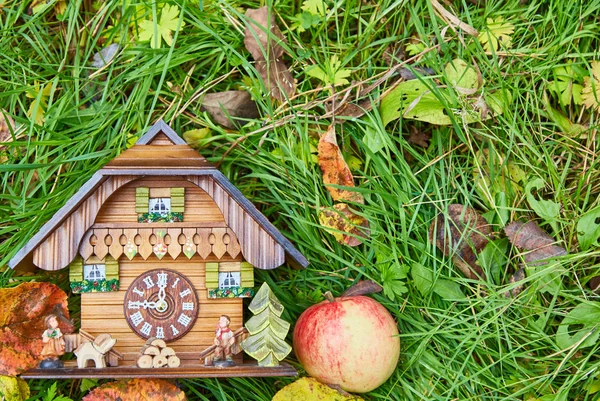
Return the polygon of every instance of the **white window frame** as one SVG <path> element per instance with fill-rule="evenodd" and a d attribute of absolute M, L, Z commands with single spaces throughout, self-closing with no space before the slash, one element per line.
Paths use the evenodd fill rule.
<path fill-rule="evenodd" d="M 157 198 L 149 198 L 148 209 L 149 213 L 158 213 L 162 215 L 164 215 L 171 212 L 171 198 L 169 197 L 161 197 Z M 165 210 L 161 210 L 157 211 L 154 210 L 159 203 L 161 203 L 165 206 Z"/>
<path fill-rule="evenodd" d="M 106 264 L 85 264 L 83 266 L 84 280 L 94 281 L 105 280 L 106 278 Z"/>
<path fill-rule="evenodd" d="M 241 287 L 241 272 L 218 272 L 219 289 L 226 289 L 230 288 Z M 233 283 L 230 282 L 233 281 Z"/>

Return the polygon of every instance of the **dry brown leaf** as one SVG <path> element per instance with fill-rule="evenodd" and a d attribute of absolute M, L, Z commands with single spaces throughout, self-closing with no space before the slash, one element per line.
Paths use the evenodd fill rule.
<path fill-rule="evenodd" d="M 159 379 L 134 379 L 130 380 L 121 380 L 108 383 L 94 389 L 82 399 L 85 401 L 151 401 L 155 400 L 170 401 L 186 401 L 185 393 L 174 384 L 168 381 Z"/>
<path fill-rule="evenodd" d="M 4 110 L 0 108 L 0 143 L 3 143 L 12 141 L 12 136 L 11 131 L 14 132 L 15 130 L 15 125 L 14 121 L 8 113 Z M 0 149 L 4 148 L 4 146 L 0 144 Z"/>
<path fill-rule="evenodd" d="M 345 161 L 337 143 L 335 131 L 335 127 L 332 123 L 321 137 L 318 146 L 318 157 L 319 165 L 323 173 L 323 181 L 333 200 L 349 201 L 359 203 L 363 203 L 364 199 L 362 195 L 355 191 L 332 187 L 331 184 L 335 185 L 349 187 L 354 187 L 353 177 L 351 173 L 350 169 Z"/>
<path fill-rule="evenodd" d="M 341 295 L 343 297 L 347 297 L 360 295 L 364 295 L 374 293 L 378 293 L 382 291 L 383 287 L 371 280 L 360 280 Z"/>
<path fill-rule="evenodd" d="M 55 285 L 50 283 L 38 283 L 33 282 L 22 284 L 13 288 L 0 289 L 0 375 L 15 375 L 23 371 L 34 367 L 38 364 L 43 345 L 42 340 L 42 334 L 46 328 L 44 322 L 47 315 L 54 314 L 58 316 L 59 326 L 63 334 L 71 333 L 73 329 L 72 323 L 68 320 L 67 299 L 65 292 Z"/>
<path fill-rule="evenodd" d="M 330 208 L 321 208 L 319 219 L 321 225 L 328 229 L 327 231 L 334 236 L 339 243 L 353 247 L 362 244 L 361 237 L 366 238 L 369 234 L 369 222 L 364 218 L 354 213 L 347 204 L 339 203 Z"/>
<path fill-rule="evenodd" d="M 567 254 L 566 250 L 563 247 L 556 245 L 556 241 L 547 233 L 543 230 L 533 220 L 526 223 L 520 222 L 513 222 L 506 226 L 504 230 L 510 242 L 521 251 L 527 251 L 524 256 L 525 262 L 532 266 L 540 265 L 544 262 L 538 262 L 544 259 L 555 257 Z"/>
<path fill-rule="evenodd" d="M 429 234 L 431 242 L 435 243 L 445 256 L 452 256 L 454 262 L 463 274 L 470 279 L 480 279 L 485 280 L 485 274 L 482 268 L 477 263 L 477 256 L 485 247 L 491 238 L 492 229 L 490 225 L 471 207 L 458 204 L 450 204 L 448 208 L 447 214 L 440 213 L 431 225 Z"/>
<path fill-rule="evenodd" d="M 6 145 L 1 144 L 4 143 L 11 142 L 13 139 L 11 132 L 11 130 L 14 134 L 15 128 L 15 124 L 13 120 L 9 114 L 4 110 L 0 108 L 0 153 L 6 149 Z M 0 154 L 0 163 L 4 162 L 7 159 L 5 155 Z"/>
<path fill-rule="evenodd" d="M 512 284 L 517 283 L 523 281 L 525 278 L 525 269 L 521 268 L 512 275 L 509 279 L 509 283 Z M 520 283 L 520 284 L 516 286 L 511 290 L 510 289 L 510 293 L 514 298 L 522 292 L 524 288 L 524 284 Z"/>
<path fill-rule="evenodd" d="M 429 142 L 431 139 L 431 131 L 429 130 L 425 131 L 422 129 L 417 128 L 413 126 L 410 130 L 410 133 L 407 139 L 409 143 L 425 148 L 429 148 Z"/>
<path fill-rule="evenodd" d="M 244 45 L 256 61 L 275 60 L 279 59 L 283 55 L 284 50 L 280 43 L 285 41 L 283 34 L 275 22 L 272 13 L 270 13 L 267 5 L 258 9 L 247 9 L 245 15 L 248 19 L 244 34 Z"/>
<path fill-rule="evenodd" d="M 226 92 L 210 93 L 205 96 L 202 103 L 202 109 L 209 113 L 215 122 L 227 128 L 236 129 L 241 125 L 245 124 L 245 119 L 259 118 L 259 113 L 255 103 L 248 92 L 244 91 L 224 91 Z"/>
<path fill-rule="evenodd" d="M 269 95 L 273 98 L 283 102 L 294 95 L 296 90 L 294 80 L 287 66 L 280 58 L 283 54 L 284 50 L 280 43 L 285 43 L 285 38 L 275 22 L 273 17 L 267 5 L 258 9 L 248 9 L 246 12 L 247 22 L 244 35 L 244 43 L 246 48 L 251 54 L 256 61 L 256 68 L 263 81 Z"/>
<path fill-rule="evenodd" d="M 595 276 L 588 282 L 588 286 L 592 291 L 597 292 L 600 290 L 600 276 Z"/>
<path fill-rule="evenodd" d="M 286 65 L 281 61 L 256 61 L 256 68 L 264 83 L 269 95 L 273 98 L 283 102 L 295 94 L 296 89 L 294 80 Z"/>

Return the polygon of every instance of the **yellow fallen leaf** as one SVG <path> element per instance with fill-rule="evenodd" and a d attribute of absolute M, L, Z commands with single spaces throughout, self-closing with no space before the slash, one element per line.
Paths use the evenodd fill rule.
<path fill-rule="evenodd" d="M 581 92 L 581 97 L 584 107 L 596 109 L 600 109 L 600 61 L 591 61 L 592 77 L 584 77 L 584 83 L 583 88 Z"/>
<path fill-rule="evenodd" d="M 307 401 L 362 401 L 363 398 L 349 394 L 343 394 L 336 390 L 320 382 L 313 378 L 304 377 L 285 387 L 275 394 L 272 401 L 296 401 L 300 400 Z"/>

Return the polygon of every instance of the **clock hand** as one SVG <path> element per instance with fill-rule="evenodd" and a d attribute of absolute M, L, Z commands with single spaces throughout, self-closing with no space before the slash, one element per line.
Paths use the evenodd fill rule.
<path fill-rule="evenodd" d="M 129 306 L 130 309 L 136 306 L 138 307 L 142 307 L 145 309 L 151 308 L 152 309 L 156 309 L 157 302 L 149 302 L 146 300 L 142 301 L 144 302 L 136 301 L 130 301 Z"/>

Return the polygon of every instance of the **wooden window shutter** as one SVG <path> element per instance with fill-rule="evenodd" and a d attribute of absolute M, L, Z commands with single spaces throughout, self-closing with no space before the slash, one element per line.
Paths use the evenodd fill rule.
<path fill-rule="evenodd" d="M 149 188 L 143 187 L 139 187 L 137 188 L 136 189 L 136 213 L 148 213 L 149 199 Z"/>
<path fill-rule="evenodd" d="M 185 188 L 171 188 L 170 190 L 171 202 L 171 210 L 172 212 L 176 212 L 183 213 L 184 211 L 184 198 Z"/>
<path fill-rule="evenodd" d="M 108 280 L 115 279 L 119 279 L 119 262 L 112 257 L 113 256 L 107 255 L 104 262 L 105 264 L 106 279 Z"/>
<path fill-rule="evenodd" d="M 70 263 L 69 268 L 69 278 L 70 282 L 79 282 L 83 281 L 83 258 L 79 255 L 77 255 L 74 260 Z"/>
<path fill-rule="evenodd" d="M 241 265 L 241 286 L 243 287 L 250 288 L 254 287 L 254 266 L 248 262 L 242 262 Z"/>
<path fill-rule="evenodd" d="M 207 263 L 205 264 L 206 274 L 206 288 L 209 289 L 214 289 L 218 288 L 218 281 L 219 263 L 210 262 L 212 263 Z"/>

